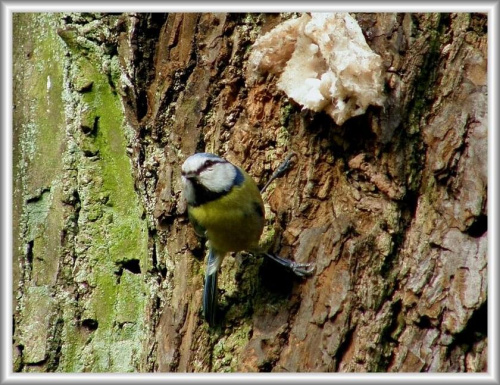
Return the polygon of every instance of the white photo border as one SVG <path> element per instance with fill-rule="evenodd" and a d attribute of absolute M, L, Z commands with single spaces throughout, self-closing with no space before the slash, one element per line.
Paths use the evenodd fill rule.
<path fill-rule="evenodd" d="M 78 1 L 68 2 L 6 1 L 0 0 L 1 60 L 0 146 L 1 168 L 1 237 L 0 272 L 1 276 L 0 359 L 0 384 L 22 384 L 43 383 L 54 384 L 119 383 L 123 384 L 140 383 L 212 383 L 216 384 L 249 383 L 284 383 L 288 384 L 372 383 L 379 384 L 392 383 L 397 384 L 444 383 L 499 384 L 498 355 L 498 329 L 500 324 L 498 316 L 498 240 L 494 235 L 498 227 L 498 180 L 497 171 L 499 163 L 498 147 L 498 67 L 498 38 L 500 34 L 498 23 L 500 0 L 494 1 L 461 2 L 453 1 L 346 1 L 342 2 L 310 1 L 298 3 L 275 1 L 174 1 Z M 192 373 L 70 374 L 49 373 L 42 374 L 12 373 L 12 258 L 13 254 L 12 221 L 12 154 L 13 144 L 12 99 L 12 26 L 13 12 L 62 12 L 66 11 L 80 12 L 278 12 L 333 11 L 366 12 L 483 12 L 488 14 L 488 171 L 488 230 L 490 234 L 488 240 L 488 373 L 315 373 L 256 373 L 252 374 L 234 373 L 223 374 L 213 373 Z"/>

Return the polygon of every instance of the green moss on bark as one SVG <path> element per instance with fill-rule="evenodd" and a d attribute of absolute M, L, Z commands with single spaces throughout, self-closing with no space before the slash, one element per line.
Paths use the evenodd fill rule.
<path fill-rule="evenodd" d="M 98 372 L 109 371 L 125 372 L 137 370 L 144 330 L 142 321 L 146 304 L 148 290 L 141 272 L 146 271 L 148 258 L 146 222 L 141 218 L 142 210 L 135 192 L 130 161 L 126 154 L 126 130 L 122 105 L 108 74 L 103 68 L 112 59 L 87 40 L 80 51 L 73 47 L 74 56 L 71 61 L 70 78 L 76 109 L 81 114 L 75 118 L 76 139 L 80 148 L 78 193 L 82 202 L 79 220 L 77 263 L 83 271 L 76 279 L 82 286 L 90 285 L 91 289 L 82 302 L 84 309 L 83 316 L 96 330 L 91 330 L 92 338 L 85 342 L 84 353 L 72 357 L 83 363 L 85 370 Z M 139 260 L 139 270 L 132 273 L 122 267 L 132 260 Z M 67 368 L 79 367 L 79 363 L 67 361 Z"/>
<path fill-rule="evenodd" d="M 71 27 L 63 26 L 61 14 L 27 14 L 14 14 L 14 97 L 16 108 L 14 115 L 14 137 L 15 207 L 14 211 L 17 258 L 14 282 L 21 282 L 15 319 L 16 331 L 14 344 L 21 353 L 16 359 L 16 368 L 21 371 L 100 372 L 126 372 L 138 370 L 142 357 L 142 342 L 145 334 L 144 319 L 149 290 L 142 273 L 148 270 L 147 228 L 141 205 L 135 192 L 131 164 L 126 152 L 126 138 L 129 133 L 120 99 L 115 90 L 119 76 L 117 61 L 101 38 L 109 35 L 108 29 L 118 18 L 114 16 L 105 17 L 88 15 L 89 19 Z M 86 39 L 90 32 L 94 38 Z"/>

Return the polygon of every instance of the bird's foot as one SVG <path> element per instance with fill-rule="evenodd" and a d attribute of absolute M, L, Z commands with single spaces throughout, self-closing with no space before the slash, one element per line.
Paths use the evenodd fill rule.
<path fill-rule="evenodd" d="M 288 154 L 284 160 L 278 167 L 271 176 L 267 183 L 265 185 L 261 190 L 261 194 L 263 194 L 268 187 L 271 183 L 271 182 L 280 177 L 291 167 L 292 163 L 291 159 L 297 155 L 293 152 L 292 152 Z"/>
<path fill-rule="evenodd" d="M 315 269 L 315 265 L 311 263 L 298 263 L 278 256 L 273 254 L 267 253 L 263 253 L 268 257 L 286 268 L 290 270 L 296 275 L 300 277 L 307 277 L 313 275 Z"/>

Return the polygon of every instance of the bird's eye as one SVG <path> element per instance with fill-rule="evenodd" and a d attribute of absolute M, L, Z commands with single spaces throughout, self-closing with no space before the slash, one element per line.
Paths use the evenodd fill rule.
<path fill-rule="evenodd" d="M 212 171 L 214 167 L 213 167 L 216 162 L 215 162 L 211 160 L 208 160 L 204 163 L 203 170 L 207 170 Z"/>

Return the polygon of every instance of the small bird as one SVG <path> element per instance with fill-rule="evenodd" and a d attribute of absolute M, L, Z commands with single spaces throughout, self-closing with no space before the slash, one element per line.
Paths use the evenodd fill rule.
<path fill-rule="evenodd" d="M 209 243 L 209 253 L 205 277 L 205 283 L 203 297 L 203 312 L 206 320 L 210 326 L 214 326 L 217 306 L 217 276 L 224 257 L 229 252 L 243 251 L 258 252 L 267 256 L 284 266 L 290 269 L 299 276 L 311 275 L 313 269 L 310 264 L 301 264 L 264 252 L 259 251 L 259 240 L 264 227 L 264 206 L 261 194 L 255 182 L 245 171 L 222 158 L 216 155 L 208 153 L 197 153 L 187 158 L 183 164 L 181 171 L 184 196 L 188 205 L 188 216 L 197 234 L 207 238 Z M 284 171 L 285 166 L 280 166 L 280 173 Z M 275 178 L 279 175 L 275 173 L 271 179 Z"/>

